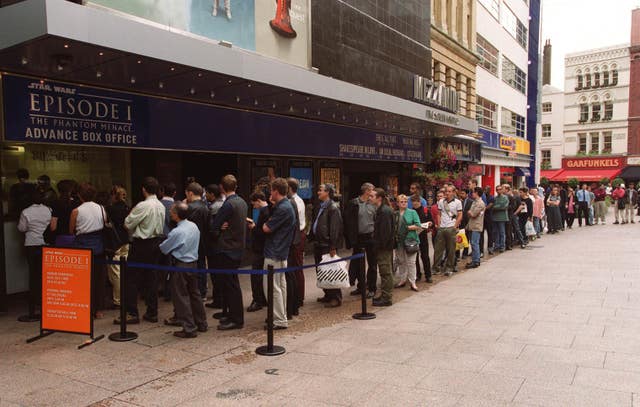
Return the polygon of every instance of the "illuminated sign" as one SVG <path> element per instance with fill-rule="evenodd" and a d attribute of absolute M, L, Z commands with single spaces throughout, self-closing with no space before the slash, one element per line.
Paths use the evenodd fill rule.
<path fill-rule="evenodd" d="M 437 106 L 454 113 L 459 111 L 459 96 L 455 89 L 446 87 L 442 85 L 436 84 L 431 80 L 415 74 L 413 84 L 414 84 L 413 95 L 415 100 L 428 104 Z"/>
<path fill-rule="evenodd" d="M 625 165 L 626 165 L 626 161 L 624 157 L 610 157 L 606 158 L 581 158 L 563 159 L 563 168 L 570 169 L 586 169 L 609 168 L 620 168 Z"/>

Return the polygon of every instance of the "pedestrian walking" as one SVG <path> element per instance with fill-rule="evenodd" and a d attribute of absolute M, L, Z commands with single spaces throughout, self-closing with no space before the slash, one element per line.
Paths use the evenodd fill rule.
<path fill-rule="evenodd" d="M 174 305 L 175 319 L 182 327 L 182 331 L 175 331 L 173 335 L 180 338 L 197 338 L 197 332 L 206 332 L 208 328 L 204 305 L 200 294 L 198 273 L 185 271 L 174 272 L 171 279 L 171 286 L 172 290 L 171 297 Z M 196 224 L 187 219 L 192 211 L 187 204 L 180 202 L 173 205 L 170 211 L 171 220 L 176 223 L 176 227 L 171 230 L 166 239 L 158 247 L 164 255 L 170 255 L 174 266 L 184 269 L 198 269 L 199 250 L 201 242 L 201 234 Z M 170 321 L 165 320 L 166 325 L 174 325 Z"/>

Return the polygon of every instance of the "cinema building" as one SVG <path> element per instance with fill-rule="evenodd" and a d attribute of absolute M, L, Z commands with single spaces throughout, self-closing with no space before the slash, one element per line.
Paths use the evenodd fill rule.
<path fill-rule="evenodd" d="M 459 101 L 467 98 L 457 90 L 432 79 L 430 40 L 430 3 L 419 0 L 393 0 L 385 11 L 368 5 L 354 6 L 335 0 L 292 0 L 288 8 L 287 2 L 257 1 L 230 2 L 232 8 L 213 11 L 209 1 L 138 0 L 123 1 L 0 0 L 0 85 L 3 199 L 3 233 L 0 239 L 0 306 L 6 305 L 6 295 L 26 290 L 26 264 L 21 252 L 22 238 L 16 229 L 16 215 L 8 212 L 8 191 L 16 181 L 16 169 L 27 168 L 33 181 L 44 173 L 55 182 L 65 179 L 91 182 L 104 191 L 115 183 L 125 185 L 134 203 L 140 198 L 138 183 L 144 175 L 154 175 L 162 182 L 175 182 L 182 191 L 188 176 L 203 184 L 218 182 L 223 173 L 237 173 L 245 197 L 259 177 L 294 176 L 301 180 L 300 196 L 311 201 L 314 189 L 319 183 L 333 182 L 345 198 L 353 195 L 363 181 L 370 181 L 395 193 L 407 190 L 413 174 L 426 165 L 434 145 L 450 139 L 478 147 L 471 136 L 477 133 L 477 122 L 460 113 Z"/>

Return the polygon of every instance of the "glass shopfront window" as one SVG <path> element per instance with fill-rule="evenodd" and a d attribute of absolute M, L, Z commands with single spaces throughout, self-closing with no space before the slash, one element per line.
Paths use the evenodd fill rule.
<path fill-rule="evenodd" d="M 77 182 L 91 182 L 103 196 L 116 184 L 123 185 L 129 193 L 131 189 L 131 177 L 129 151 L 124 149 L 92 148 L 37 144 L 16 145 L 7 143 L 2 146 L 2 199 L 4 219 L 4 234 L 6 259 L 7 281 L 7 293 L 12 294 L 28 290 L 28 277 L 26 257 L 15 253 L 23 254 L 23 234 L 17 230 L 17 221 L 23 206 L 28 205 L 31 198 L 27 196 L 20 196 L 15 192 L 10 194 L 11 187 L 19 182 L 16 175 L 18 169 L 26 169 L 29 173 L 28 183 L 35 184 L 39 176 L 46 175 L 51 179 L 51 185 L 57 194 L 56 184 L 62 180 L 73 180 Z"/>

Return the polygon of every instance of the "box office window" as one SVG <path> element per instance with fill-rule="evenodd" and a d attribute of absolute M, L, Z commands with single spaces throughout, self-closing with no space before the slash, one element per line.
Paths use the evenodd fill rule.
<path fill-rule="evenodd" d="M 16 172 L 20 167 L 29 171 L 29 182 L 35 183 L 39 176 L 46 175 L 51 179 L 51 184 L 55 190 L 58 182 L 62 180 L 73 180 L 79 183 L 86 182 L 93 184 L 100 193 L 108 192 L 114 184 L 123 185 L 131 194 L 131 176 L 129 151 L 122 149 L 96 148 L 86 147 L 72 147 L 53 145 L 29 144 L 25 145 L 4 145 L 2 152 L 2 169 L 5 179 L 3 186 L 3 199 L 5 203 L 5 212 L 8 216 L 7 220 L 15 220 L 19 214 L 20 207 L 16 208 L 16 202 L 10 202 L 9 190 L 13 184 L 17 183 Z M 12 213 L 8 213 L 8 207 L 12 208 Z"/>

